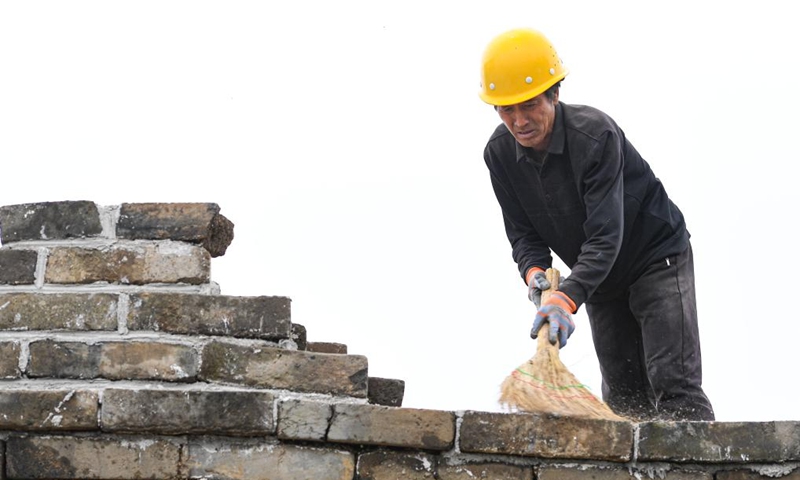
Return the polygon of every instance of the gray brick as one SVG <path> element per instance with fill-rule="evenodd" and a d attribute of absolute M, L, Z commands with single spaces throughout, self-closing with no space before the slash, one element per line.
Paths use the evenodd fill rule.
<path fill-rule="evenodd" d="M 0 207 L 0 238 L 3 244 L 29 240 L 55 240 L 98 236 L 103 232 L 97 207 L 93 202 L 85 201 L 63 201 L 13 205 Z"/>
<path fill-rule="evenodd" d="M 405 382 L 401 380 L 375 377 L 368 378 L 368 397 L 369 403 L 380 405 L 398 407 L 402 406 L 404 395 Z"/>
<path fill-rule="evenodd" d="M 347 404 L 336 404 L 327 437 L 328 441 L 359 444 L 416 448 L 430 450 L 447 450 L 453 447 L 455 436 L 455 415 L 451 412 L 432 410 L 397 408 L 369 405 Z"/>
<path fill-rule="evenodd" d="M 355 459 L 352 453 L 328 449 L 253 441 L 249 442 L 237 442 L 225 439 L 217 443 L 206 441 L 194 441 L 189 443 L 189 478 L 265 480 L 353 480 L 355 471 Z"/>
<path fill-rule="evenodd" d="M 35 272 L 38 255 L 37 251 L 33 250 L 18 250 L 0 249 L 0 285 L 31 285 L 35 283 Z"/>
<path fill-rule="evenodd" d="M 460 447 L 462 452 L 503 454 L 552 458 L 589 459 L 622 462 L 630 460 L 633 444 L 633 426 L 627 422 L 544 416 L 520 413 L 516 414 L 476 412 L 465 412 L 460 431 Z"/>
<path fill-rule="evenodd" d="M 245 297 L 214 295 L 168 293 L 142 293 L 131 295 L 127 324 L 130 330 L 151 330 L 177 334 L 202 335 L 219 335 L 277 340 L 289 338 L 291 330 L 291 300 L 286 297 L 273 296 Z"/>
<path fill-rule="evenodd" d="M 307 340 L 307 329 L 303 325 L 292 323 L 291 328 L 290 336 L 290 340 L 295 342 L 298 350 L 307 350 L 308 343 Z"/>
<path fill-rule="evenodd" d="M 71 378 L 87 379 L 102 378 L 113 380 L 195 381 L 199 366 L 199 355 L 192 347 L 184 345 L 143 341 L 117 342 L 102 342 L 91 344 L 80 342 L 65 342 L 49 340 L 43 340 L 30 343 L 30 357 L 27 374 L 32 377 Z"/>
<path fill-rule="evenodd" d="M 533 469 L 529 467 L 502 464 L 498 463 L 478 463 L 452 464 L 444 464 L 440 463 L 437 469 L 438 476 L 437 480 L 471 480 L 480 479 L 503 480 L 533 480 Z"/>
<path fill-rule="evenodd" d="M 737 470 L 722 470 L 717 472 L 713 477 L 717 480 L 765 480 L 779 478 L 782 480 L 800 480 L 800 469 L 791 470 L 797 466 L 795 465 L 779 466 L 759 466 L 755 467 L 758 471 L 741 469 Z"/>
<path fill-rule="evenodd" d="M 220 207 L 214 203 L 123 203 L 120 207 L 120 213 L 116 228 L 117 238 L 132 239 L 173 240 L 198 243 L 202 242 L 208 235 L 208 231 L 211 219 L 219 213 Z"/>
<path fill-rule="evenodd" d="M 21 390 L 4 388 L 0 390 L 0 430 L 33 431 L 46 431 L 63 430 L 74 431 L 98 429 L 97 419 L 99 402 L 97 392 L 77 390 Z"/>
<path fill-rule="evenodd" d="M 139 341 L 133 342 L 107 342 L 102 344 L 101 353 L 99 359 L 99 372 L 101 377 L 113 380 L 152 380 L 190 382 L 196 379 L 199 368 L 199 353 L 192 347 L 187 345 Z"/>
<path fill-rule="evenodd" d="M 0 293 L 0 330 L 66 330 L 70 331 L 117 330 L 117 307 L 118 295 L 101 293 L 89 294 Z"/>
<path fill-rule="evenodd" d="M 347 345 L 339 343 L 327 342 L 307 342 L 306 350 L 310 352 L 320 353 L 339 354 L 348 354 L 348 349 Z"/>
<path fill-rule="evenodd" d="M 220 209 L 218 205 L 213 203 L 126 203 L 121 205 L 116 231 L 117 238 L 135 239 L 171 240 L 200 243 L 215 257 L 223 255 L 233 239 L 234 224 L 219 213 Z"/>
<path fill-rule="evenodd" d="M 0 379 L 9 379 L 18 378 L 21 374 L 19 367 L 20 345 L 18 341 L 2 341 L 0 344 Z"/>
<path fill-rule="evenodd" d="M 116 244 L 106 248 L 57 247 L 50 249 L 45 272 L 45 282 L 55 284 L 89 284 L 99 282 L 140 285 L 155 283 L 182 283 L 195 285 L 206 283 L 210 280 L 210 258 L 208 252 L 201 247 L 173 242 L 164 242 L 157 244 L 127 245 Z"/>
<path fill-rule="evenodd" d="M 333 413 L 333 408 L 332 404 L 299 400 L 286 400 L 280 402 L 278 406 L 277 435 L 280 438 L 295 440 L 316 441 L 325 441 L 327 433 Z"/>
<path fill-rule="evenodd" d="M 551 466 L 544 465 L 538 468 L 537 480 L 633 480 L 640 477 L 632 475 L 632 471 L 630 471 L 622 465 L 618 468 L 596 468 L 591 466 L 583 465 Z M 654 475 L 639 474 L 641 478 L 652 478 Z M 664 477 L 660 476 L 656 478 L 663 479 L 669 478 L 672 480 L 678 480 L 677 477 Z M 696 480 L 714 480 L 711 478 L 699 478 Z"/>
<path fill-rule="evenodd" d="M 666 460 L 680 462 L 717 462 L 732 463 L 800 461 L 800 422 L 780 422 L 747 423 L 735 422 L 661 422 L 645 423 L 640 425 L 638 452 L 639 460 Z"/>
<path fill-rule="evenodd" d="M 172 434 L 200 434 L 237 435 L 241 436 L 274 434 L 273 410 L 274 398 L 271 393 L 260 391 L 203 391 L 106 389 L 100 416 L 104 431 L 115 432 L 130 432 Z"/>
<path fill-rule="evenodd" d="M 337 355 L 319 354 L 268 347 L 249 347 L 217 341 L 206 344 L 202 354 L 201 379 L 214 382 L 235 383 L 261 388 L 282 389 L 306 393 L 322 393 L 366 398 L 367 378 L 367 357 L 355 355 Z"/>
<path fill-rule="evenodd" d="M 181 471 L 181 459 L 185 454 L 180 443 L 149 437 L 94 437 L 30 436 L 21 438 L 13 437 L 7 441 L 7 475 L 11 478 L 40 479 L 108 479 L 123 480 L 146 479 L 170 479 L 185 478 Z"/>
<path fill-rule="evenodd" d="M 42 377 L 61 378 L 90 379 L 99 377 L 99 361 L 101 345 L 97 344 L 88 344 L 81 342 L 60 342 L 48 340 L 30 342 L 29 349 L 29 359 L 26 372 L 29 377 L 34 378 Z"/>
<path fill-rule="evenodd" d="M 421 453 L 402 453 L 390 451 L 376 451 L 360 454 L 358 458 L 356 478 L 368 480 L 434 480 L 435 476 L 437 456 Z"/>

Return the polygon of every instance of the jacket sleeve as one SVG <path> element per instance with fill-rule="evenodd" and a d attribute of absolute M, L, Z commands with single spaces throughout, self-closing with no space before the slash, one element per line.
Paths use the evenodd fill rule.
<path fill-rule="evenodd" d="M 624 193 L 623 172 L 624 162 L 623 153 L 625 140 L 621 133 L 612 129 L 607 132 L 583 152 L 573 152 L 573 171 L 575 172 L 577 185 L 584 202 L 586 217 L 583 227 L 586 238 L 576 262 L 571 269 L 569 276 L 559 289 L 565 293 L 579 306 L 589 298 L 608 275 L 616 261 L 622 243 L 624 227 Z"/>
<path fill-rule="evenodd" d="M 497 160 L 493 158 L 491 151 L 487 148 L 484 153 L 484 158 L 489 169 L 492 186 L 496 197 L 501 207 L 506 234 L 511 245 L 513 259 L 517 264 L 524 283 L 527 271 L 534 266 L 546 269 L 552 265 L 552 258 L 549 247 L 540 237 L 516 197 L 503 169 L 497 164 Z"/>

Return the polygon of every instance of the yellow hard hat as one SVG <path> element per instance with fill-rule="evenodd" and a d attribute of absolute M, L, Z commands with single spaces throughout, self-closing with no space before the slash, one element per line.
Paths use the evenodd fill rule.
<path fill-rule="evenodd" d="M 513 29 L 494 38 L 487 47 L 482 57 L 480 98 L 486 103 L 497 106 L 511 105 L 523 102 L 542 93 L 565 77 L 568 72 L 549 40 L 541 33 L 532 29 Z"/>

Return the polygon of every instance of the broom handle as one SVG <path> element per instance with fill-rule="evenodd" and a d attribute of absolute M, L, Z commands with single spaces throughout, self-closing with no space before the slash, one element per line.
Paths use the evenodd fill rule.
<path fill-rule="evenodd" d="M 546 272 L 546 276 L 552 287 L 542 292 L 541 302 L 544 303 L 546 299 L 548 299 L 552 293 L 556 291 L 559 286 L 560 272 L 554 268 L 549 268 Z M 548 348 L 558 350 L 559 348 L 558 344 L 552 345 L 549 341 L 549 322 L 545 322 L 541 326 L 537 336 L 537 349 L 544 349 Z"/>

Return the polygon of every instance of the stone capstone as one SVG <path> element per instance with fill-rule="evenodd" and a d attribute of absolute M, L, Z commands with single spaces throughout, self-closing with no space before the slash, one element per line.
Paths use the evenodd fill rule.
<path fill-rule="evenodd" d="M 514 414 L 467 411 L 464 415 L 460 430 L 460 447 L 463 452 L 528 456 L 547 458 L 589 459 L 616 462 L 626 462 L 630 460 L 633 441 L 633 426 L 628 422 L 548 416 L 523 413 Z"/>
<path fill-rule="evenodd" d="M 278 438 L 295 440 L 312 441 L 325 441 L 333 412 L 333 406 L 327 403 L 298 400 L 283 400 L 278 405 L 278 417 L 277 434 Z"/>
<path fill-rule="evenodd" d="M 327 436 L 327 441 L 371 445 L 417 448 L 425 450 L 447 450 L 453 447 L 455 436 L 455 413 L 445 411 L 388 407 L 369 405 L 335 404 Z"/>
<path fill-rule="evenodd" d="M 758 423 L 738 422 L 656 422 L 640 424 L 639 456 L 641 460 L 653 461 L 749 463 L 756 462 L 780 462 L 800 461 L 800 423 L 787 421 Z"/>

